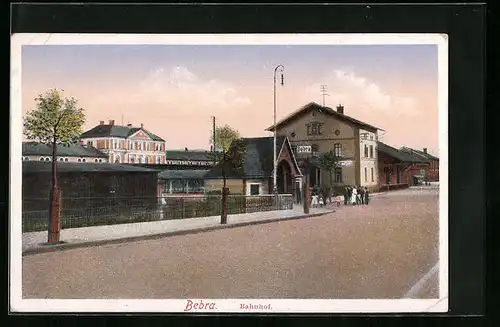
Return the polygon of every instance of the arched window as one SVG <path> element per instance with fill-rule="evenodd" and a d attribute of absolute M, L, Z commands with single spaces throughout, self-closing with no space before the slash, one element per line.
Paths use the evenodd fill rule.
<path fill-rule="evenodd" d="M 64 161 L 64 159 L 65 158 L 61 157 L 60 156 L 59 161 L 63 162 L 61 161 Z"/>
<path fill-rule="evenodd" d="M 100 161 L 96 158 L 95 161 L 96 163 Z"/>
<path fill-rule="evenodd" d="M 64 161 L 67 162 L 69 161 L 68 158 L 64 158 Z"/>
<path fill-rule="evenodd" d="M 130 157 L 129 161 L 131 162 L 129 163 L 135 163 L 135 158 L 134 157 Z"/>
<path fill-rule="evenodd" d="M 101 163 L 104 161 L 102 159 L 98 159 L 98 162 Z"/>
<path fill-rule="evenodd" d="M 120 163 L 120 156 L 116 156 L 115 161 L 115 163 Z"/>
<path fill-rule="evenodd" d="M 148 164 L 149 163 L 149 159 L 147 155 L 145 158 L 145 163 Z"/>
<path fill-rule="evenodd" d="M 77 162 L 82 162 L 82 160 L 83 159 L 79 158 L 78 157 Z"/>
<path fill-rule="evenodd" d="M 334 152 L 335 156 L 341 157 L 342 155 L 342 145 L 340 143 L 336 143 L 335 145 L 334 143 Z"/>
<path fill-rule="evenodd" d="M 86 159 L 84 158 L 83 157 L 82 162 L 86 162 Z"/>

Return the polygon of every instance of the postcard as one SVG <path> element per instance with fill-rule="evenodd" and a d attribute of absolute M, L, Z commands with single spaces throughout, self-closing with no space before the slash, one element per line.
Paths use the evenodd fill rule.
<path fill-rule="evenodd" d="M 11 47 L 10 304 L 12 312 L 135 312 L 212 313 L 370 313 L 447 312 L 448 301 L 448 37 L 441 34 L 229 34 L 148 35 L 102 34 L 13 34 Z"/>

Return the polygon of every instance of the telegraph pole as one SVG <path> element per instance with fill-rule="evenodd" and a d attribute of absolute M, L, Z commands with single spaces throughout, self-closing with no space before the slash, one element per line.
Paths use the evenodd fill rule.
<path fill-rule="evenodd" d="M 213 132 L 212 139 L 212 151 L 215 152 L 216 150 L 216 117 L 214 116 L 212 116 L 212 121 L 213 127 L 212 134 Z M 214 165 L 216 164 L 215 159 L 215 155 L 214 158 Z"/>
<path fill-rule="evenodd" d="M 322 94 L 322 104 L 324 108 L 325 105 L 325 97 L 330 95 L 327 92 L 327 85 L 321 85 L 320 90 Z"/>

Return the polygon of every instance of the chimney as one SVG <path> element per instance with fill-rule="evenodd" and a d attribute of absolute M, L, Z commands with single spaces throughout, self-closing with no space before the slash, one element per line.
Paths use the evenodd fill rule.
<path fill-rule="evenodd" d="M 141 129 L 145 126 L 143 125 L 145 124 L 141 123 Z"/>
<path fill-rule="evenodd" d="M 188 149 L 189 148 L 185 147 L 185 151 L 188 151 Z"/>
<path fill-rule="evenodd" d="M 344 106 L 339 104 L 336 108 L 338 113 L 343 114 L 344 114 Z"/>
<path fill-rule="evenodd" d="M 109 125 L 114 125 L 114 120 L 109 120 Z"/>
<path fill-rule="evenodd" d="M 427 148 L 423 148 L 423 151 L 426 155 L 427 153 Z"/>
<path fill-rule="evenodd" d="M 104 121 L 100 121 L 100 125 L 104 125 Z"/>
<path fill-rule="evenodd" d="M 127 127 L 131 127 L 132 125 L 133 124 L 129 123 L 128 122 Z"/>

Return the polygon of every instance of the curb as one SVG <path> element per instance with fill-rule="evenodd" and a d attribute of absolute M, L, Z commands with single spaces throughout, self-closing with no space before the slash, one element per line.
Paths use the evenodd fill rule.
<path fill-rule="evenodd" d="M 285 221 L 295 220 L 322 216 L 336 211 L 330 210 L 332 211 L 312 214 L 305 214 L 298 216 L 287 218 L 273 218 L 265 220 L 244 222 L 206 227 L 169 232 L 165 232 L 157 234 L 134 236 L 108 240 L 87 241 L 72 243 L 65 243 L 54 245 L 50 245 L 29 249 L 22 252 L 22 256 L 34 255 L 44 253 L 60 251 L 79 248 L 84 248 L 104 245 L 117 244 L 129 242 L 134 242 L 146 240 L 153 240 L 167 237 L 203 233 L 217 230 L 234 228 Z"/>

